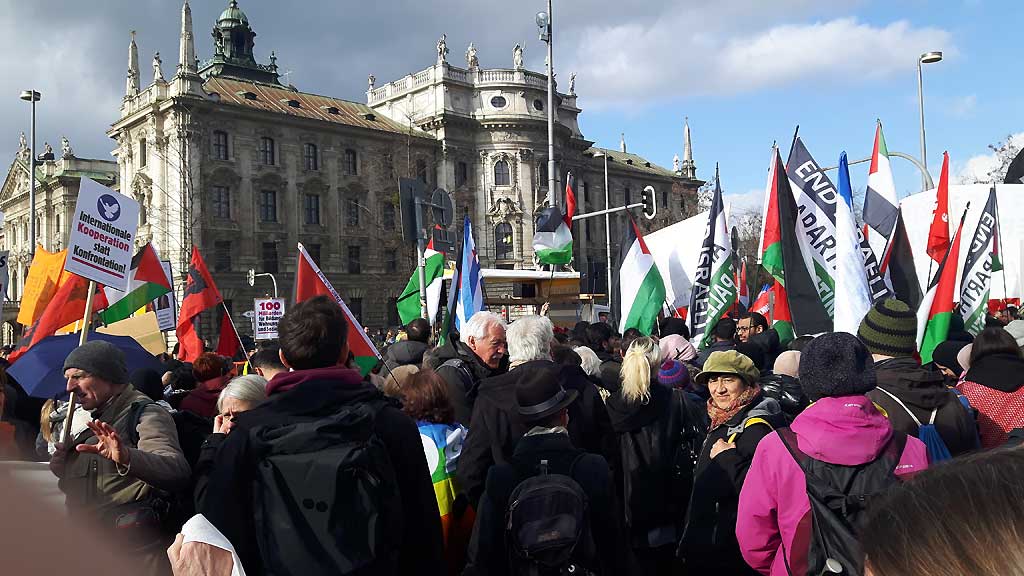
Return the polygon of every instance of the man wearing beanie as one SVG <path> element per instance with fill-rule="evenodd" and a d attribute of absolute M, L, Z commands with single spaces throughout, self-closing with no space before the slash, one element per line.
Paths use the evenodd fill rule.
<path fill-rule="evenodd" d="M 892 425 L 865 394 L 875 386 L 876 372 L 871 353 L 855 336 L 847 333 L 828 333 L 814 339 L 802 351 L 799 368 L 801 384 L 813 403 L 796 417 L 789 428 L 772 432 L 758 444 L 740 494 L 736 534 L 743 557 L 750 566 L 762 574 L 774 576 L 803 573 L 823 573 L 823 569 L 805 566 L 808 560 L 825 554 L 810 554 L 811 526 L 807 483 L 801 466 L 790 452 L 790 447 L 817 461 L 814 465 L 849 467 L 867 465 L 886 457 L 877 465 L 890 467 L 898 477 L 918 472 L 928 467 L 926 448 L 920 440 L 894 431 Z M 859 567 L 843 565 L 844 573 L 860 573 Z M 856 550 L 836 558 L 860 558 Z"/>
<path fill-rule="evenodd" d="M 147 573 L 161 573 L 169 570 L 165 550 L 174 534 L 162 534 L 158 511 L 166 509 L 172 501 L 169 494 L 187 487 L 190 477 L 190 469 L 179 445 L 175 425 L 169 413 L 130 385 L 124 354 L 114 345 L 104 341 L 92 341 L 79 347 L 69 354 L 63 365 L 68 391 L 74 394 L 78 410 L 89 410 L 93 419 L 86 430 L 71 438 L 69 447 L 59 443 L 49 467 L 59 479 L 59 487 L 65 493 L 70 516 L 99 522 L 100 526 L 122 536 L 125 531 L 121 526 L 132 522 L 133 549 L 147 566 Z"/>
<path fill-rule="evenodd" d="M 895 430 L 917 437 L 920 424 L 932 422 L 952 455 L 959 455 L 977 447 L 977 431 L 972 419 L 952 390 L 948 388 L 942 373 L 921 366 L 917 358 L 916 340 L 917 326 L 916 316 L 905 303 L 895 299 L 887 299 L 874 305 L 863 319 L 857 334 L 874 359 L 878 387 L 866 394 L 885 410 Z"/>

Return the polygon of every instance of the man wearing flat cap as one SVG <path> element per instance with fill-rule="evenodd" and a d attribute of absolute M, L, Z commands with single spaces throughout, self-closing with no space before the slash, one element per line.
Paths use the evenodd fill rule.
<path fill-rule="evenodd" d="M 466 574 L 504 575 L 509 573 L 509 551 L 505 535 L 505 519 L 512 493 L 521 482 L 542 473 L 542 461 L 546 463 L 546 473 L 567 475 L 577 483 L 586 495 L 590 532 L 593 538 L 593 547 L 578 546 L 572 560 L 576 564 L 595 574 L 621 574 L 625 567 L 621 557 L 620 522 L 615 514 L 614 491 L 611 474 L 606 460 L 600 455 L 588 453 L 573 446 L 567 430 L 569 405 L 577 398 L 577 391 L 564 389 L 562 374 L 557 366 L 538 366 L 522 377 L 515 387 L 517 411 L 530 428 L 518 442 L 510 463 L 493 466 L 488 472 L 484 492 L 478 507 L 478 514 L 467 555 Z"/>
<path fill-rule="evenodd" d="M 66 359 L 63 366 L 68 383 L 67 390 L 75 394 L 76 408 L 89 411 L 93 419 L 86 430 L 71 438 L 69 446 L 58 445 L 58 450 L 51 459 L 50 468 L 59 479 L 59 486 L 66 496 L 69 513 L 74 517 L 85 516 L 122 537 L 122 550 L 142 558 L 151 569 L 149 573 L 166 572 L 169 567 L 164 552 L 169 540 L 161 525 L 165 521 L 172 500 L 170 494 L 189 486 L 190 470 L 179 444 L 175 425 L 169 413 L 129 384 L 124 353 L 106 341 L 93 341 L 78 347 Z"/>

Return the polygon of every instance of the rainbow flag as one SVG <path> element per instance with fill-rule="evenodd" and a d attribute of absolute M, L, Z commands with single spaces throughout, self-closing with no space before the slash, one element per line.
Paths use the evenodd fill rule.
<path fill-rule="evenodd" d="M 418 426 L 439 509 L 446 546 L 451 522 L 451 513 L 456 493 L 454 482 L 457 459 L 461 452 L 467 429 L 460 425 L 438 424 L 419 420 Z"/>

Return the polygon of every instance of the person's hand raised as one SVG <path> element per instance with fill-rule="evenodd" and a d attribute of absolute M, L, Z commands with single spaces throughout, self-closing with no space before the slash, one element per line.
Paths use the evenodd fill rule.
<path fill-rule="evenodd" d="M 127 467 L 130 462 L 129 452 L 115 429 L 106 423 L 95 420 L 87 424 L 99 441 L 95 444 L 80 444 L 76 446 L 76 451 L 83 453 L 94 453 L 113 461 L 120 466 Z"/>
<path fill-rule="evenodd" d="M 213 433 L 220 434 L 228 434 L 233 429 L 234 425 L 233 417 L 230 415 L 225 415 L 217 415 L 214 420 L 214 424 Z"/>

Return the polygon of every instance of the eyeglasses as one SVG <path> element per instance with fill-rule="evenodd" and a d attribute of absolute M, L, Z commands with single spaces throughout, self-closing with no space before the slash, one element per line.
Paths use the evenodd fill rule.
<path fill-rule="evenodd" d="M 749 326 L 738 326 L 736 330 L 738 331 L 736 332 L 747 332 L 751 329 L 750 328 Z"/>

